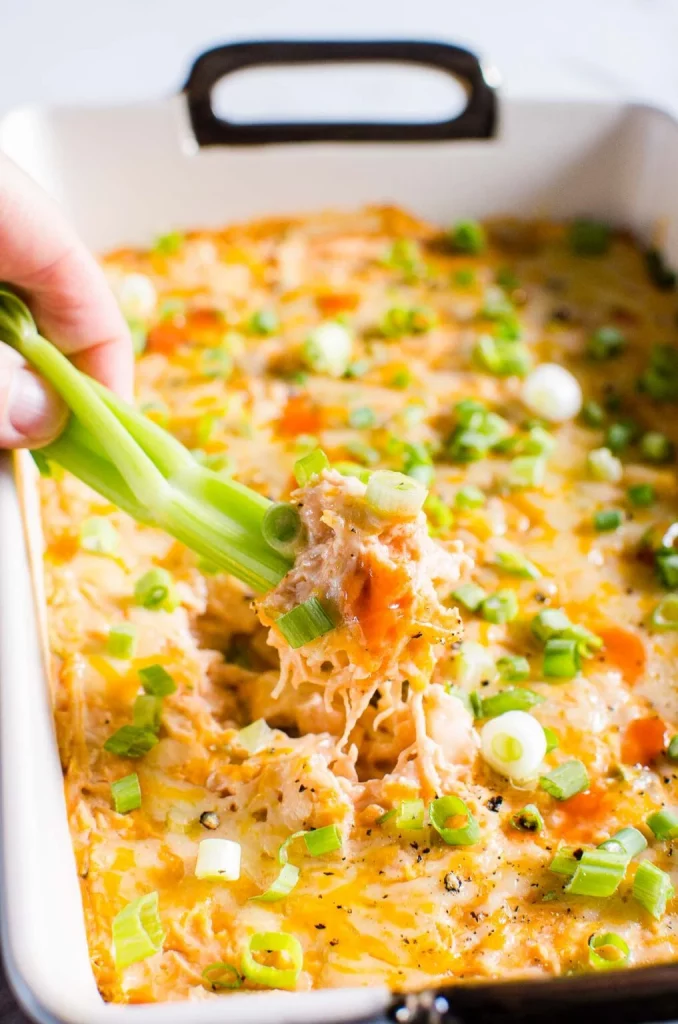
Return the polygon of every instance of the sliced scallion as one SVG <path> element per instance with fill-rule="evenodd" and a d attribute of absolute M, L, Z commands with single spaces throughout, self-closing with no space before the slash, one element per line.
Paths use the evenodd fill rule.
<path fill-rule="evenodd" d="M 633 827 L 625 827 L 617 832 L 607 840 L 598 845 L 598 849 L 621 853 L 625 854 L 629 860 L 647 848 L 647 841 L 642 833 L 637 829 Z"/>
<path fill-rule="evenodd" d="M 667 759 L 673 763 L 678 763 L 678 735 L 674 735 L 669 742 L 666 753 Z"/>
<path fill-rule="evenodd" d="M 610 897 L 617 889 L 624 876 L 628 862 L 628 858 L 625 853 L 619 853 L 606 849 L 598 848 L 594 850 L 586 850 L 578 862 L 574 873 L 564 890 L 570 894 L 602 898 Z"/>
<path fill-rule="evenodd" d="M 147 728 L 142 728 L 132 725 L 124 725 L 109 737 L 104 744 L 104 749 L 110 753 L 129 758 L 140 758 L 150 751 L 158 742 L 158 738 L 155 732 Z"/>
<path fill-rule="evenodd" d="M 507 481 L 509 487 L 516 490 L 538 488 L 544 481 L 546 470 L 546 459 L 542 456 L 521 456 L 511 461 L 508 472 Z"/>
<path fill-rule="evenodd" d="M 588 339 L 587 350 L 588 355 L 597 360 L 605 360 L 619 356 L 625 349 L 627 342 L 625 335 L 617 328 L 613 326 L 601 326 Z"/>
<path fill-rule="evenodd" d="M 617 530 L 622 524 L 624 520 L 624 515 L 622 511 L 618 509 L 608 509 L 606 510 L 599 510 L 594 513 L 593 520 L 594 529 L 598 532 L 611 532 Z"/>
<path fill-rule="evenodd" d="M 461 585 L 452 592 L 451 598 L 469 611 L 476 611 L 487 597 L 486 591 L 481 587 L 476 584 L 470 582 Z"/>
<path fill-rule="evenodd" d="M 513 711 L 517 710 L 526 711 L 544 702 L 544 697 L 532 690 L 520 687 L 510 687 L 490 697 L 482 699 L 480 717 L 487 718 L 493 718 L 503 714 L 508 711 Z"/>
<path fill-rule="evenodd" d="M 303 951 L 299 940 L 289 933 L 277 932 L 257 933 L 251 936 L 243 953 L 240 972 L 251 982 L 269 988 L 293 989 L 303 966 Z M 258 952 L 275 952 L 285 954 L 290 962 L 290 967 L 282 968 L 264 965 L 257 961 L 253 955 Z"/>
<path fill-rule="evenodd" d="M 678 815 L 668 810 L 663 809 L 653 813 L 647 819 L 647 824 L 656 838 L 660 840 L 673 840 L 678 838 Z"/>
<path fill-rule="evenodd" d="M 131 623 L 120 623 L 110 627 L 107 642 L 107 652 L 111 657 L 121 659 L 128 659 L 133 657 L 136 645 L 137 636 L 135 626 Z"/>
<path fill-rule="evenodd" d="M 674 889 L 670 876 L 650 861 L 644 860 L 639 863 L 633 882 L 632 894 L 635 899 L 657 920 L 661 919 L 665 911 L 667 902 L 674 897 Z"/>
<path fill-rule="evenodd" d="M 574 678 L 579 672 L 581 665 L 579 653 L 576 641 L 572 639 L 554 637 L 546 641 L 544 650 L 543 667 L 543 672 L 546 677 L 567 679 Z"/>
<path fill-rule="evenodd" d="M 590 476 L 594 479 L 610 483 L 618 483 L 621 479 L 623 475 L 623 464 L 612 452 L 608 447 L 602 447 L 589 451 L 587 458 L 587 467 Z"/>
<path fill-rule="evenodd" d="M 503 680 L 513 682 L 523 681 L 529 678 L 530 672 L 530 666 L 528 660 L 522 656 L 505 655 L 499 658 L 496 664 L 500 675 Z"/>
<path fill-rule="evenodd" d="M 542 832 L 544 828 L 544 820 L 537 807 L 533 804 L 528 804 L 519 811 L 515 812 L 511 817 L 511 825 L 518 830 L 527 832 L 536 833 Z"/>
<path fill-rule="evenodd" d="M 178 601 L 176 595 L 172 578 L 169 572 L 162 568 L 154 568 L 143 575 L 135 584 L 134 595 L 136 603 L 148 609 L 170 611 L 177 607 Z"/>
<path fill-rule="evenodd" d="M 162 698 L 145 693 L 136 697 L 133 707 L 133 726 L 141 730 L 148 730 L 155 733 L 159 731 L 161 725 L 162 703 Z"/>
<path fill-rule="evenodd" d="M 378 470 L 372 473 L 368 481 L 365 496 L 365 500 L 369 507 L 380 515 L 407 518 L 412 518 L 420 511 L 426 498 L 426 489 L 418 482 L 400 473 L 388 470 Z"/>
<path fill-rule="evenodd" d="M 113 950 L 116 969 L 122 969 L 157 953 L 162 947 L 165 937 L 158 911 L 158 892 L 151 892 L 127 904 L 115 917 L 112 924 Z"/>
<path fill-rule="evenodd" d="M 546 792 L 557 800 L 564 801 L 587 789 L 589 785 L 589 777 L 585 766 L 579 759 L 573 759 L 563 763 L 550 772 L 540 777 L 540 787 Z"/>
<path fill-rule="evenodd" d="M 315 476 L 319 475 L 325 470 L 330 468 L 330 463 L 324 451 L 320 448 L 316 448 L 296 461 L 294 465 L 294 473 L 296 481 L 299 486 L 304 486 L 310 482 Z"/>
<path fill-rule="evenodd" d="M 670 462 L 674 456 L 674 447 L 671 441 L 663 434 L 659 432 L 653 431 L 643 435 L 640 442 L 640 448 L 643 458 L 647 461 L 654 464 L 664 464 Z"/>
<path fill-rule="evenodd" d="M 429 806 L 429 818 L 432 825 L 447 845 L 473 845 L 480 839 L 480 830 L 476 820 L 463 800 L 455 796 L 447 795 L 433 800 Z M 450 820 L 456 823 L 459 819 L 463 819 L 463 824 L 447 825 Z"/>
<path fill-rule="evenodd" d="M 541 578 L 542 574 L 538 567 L 518 551 L 505 550 L 496 552 L 494 558 L 495 564 L 509 574 L 524 579 L 535 580 Z"/>
<path fill-rule="evenodd" d="M 484 251 L 487 241 L 485 230 L 482 224 L 476 221 L 468 220 L 462 220 L 457 222 L 449 232 L 448 237 L 451 244 L 455 251 L 471 255 L 477 255 Z"/>
<path fill-rule="evenodd" d="M 138 674 L 145 692 L 150 695 L 156 697 L 164 697 L 173 694 L 177 688 L 176 684 L 170 673 L 162 666 L 158 664 L 153 664 L 139 669 Z"/>
<path fill-rule="evenodd" d="M 627 496 L 631 504 L 637 507 L 649 507 L 656 501 L 656 492 L 654 487 L 648 483 L 642 483 L 628 487 L 627 492 Z"/>
<path fill-rule="evenodd" d="M 240 988 L 242 984 L 242 980 L 240 975 L 236 968 L 227 963 L 221 962 L 215 962 L 207 966 L 203 971 L 201 976 L 203 981 L 210 990 L 215 991 L 222 989 L 235 989 Z"/>
<path fill-rule="evenodd" d="M 240 844 L 231 840 L 216 837 L 202 840 L 198 845 L 198 853 L 195 868 L 195 875 L 198 879 L 220 881 L 234 881 L 240 878 L 241 850 Z"/>
<path fill-rule="evenodd" d="M 480 606 L 481 617 L 489 622 L 496 624 L 508 623 L 517 617 L 519 610 L 518 600 L 514 591 L 507 589 L 497 591 L 485 599 Z"/>
<path fill-rule="evenodd" d="M 80 547 L 88 552 L 110 556 L 117 553 L 119 545 L 119 534 L 109 519 L 102 517 L 90 517 L 83 522 L 80 529 Z"/>
<path fill-rule="evenodd" d="M 628 964 L 630 956 L 630 948 L 624 939 L 618 934 L 611 932 L 600 932 L 592 934 L 588 941 L 588 953 L 589 965 L 595 970 L 601 971 L 620 968 Z"/>
<path fill-rule="evenodd" d="M 459 489 L 456 493 L 454 501 L 455 508 L 464 510 L 480 508 L 485 504 L 486 500 L 485 494 L 478 488 L 471 486 L 466 486 Z"/>
<path fill-rule="evenodd" d="M 315 595 L 279 617 L 275 622 L 276 627 L 288 642 L 291 647 L 296 649 L 322 636 L 336 628 L 337 623 Z"/>
<path fill-rule="evenodd" d="M 305 832 L 304 837 L 304 842 L 309 854 L 314 857 L 321 856 L 335 851 L 341 848 L 342 844 L 342 836 L 339 827 L 335 824 L 330 825 Z"/>
<path fill-rule="evenodd" d="M 267 903 L 277 902 L 289 895 L 298 883 L 300 872 L 299 868 L 288 862 L 283 865 L 275 879 L 265 891 L 255 896 L 251 897 L 252 901 Z"/>
<path fill-rule="evenodd" d="M 262 534 L 267 543 L 275 550 L 286 556 L 292 556 L 298 551 L 304 540 L 304 529 L 298 509 L 289 503 L 273 503 L 267 510 L 262 522 Z"/>
<path fill-rule="evenodd" d="M 661 631 L 669 631 L 678 630 L 678 595 L 672 594 L 663 598 L 657 605 L 652 612 L 650 618 L 650 622 L 654 630 Z"/>
<path fill-rule="evenodd" d="M 126 814 L 141 807 L 141 790 L 138 776 L 135 772 L 111 783 L 111 792 L 115 809 L 119 814 Z"/>

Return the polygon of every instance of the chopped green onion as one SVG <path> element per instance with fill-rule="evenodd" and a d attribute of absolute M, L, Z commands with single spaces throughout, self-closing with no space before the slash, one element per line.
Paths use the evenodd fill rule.
<path fill-rule="evenodd" d="M 169 256 L 177 254 L 183 246 L 185 242 L 185 235 L 179 231 L 174 231 L 158 236 L 155 240 L 151 251 L 155 254 Z"/>
<path fill-rule="evenodd" d="M 489 412 L 482 404 L 468 398 L 457 403 L 455 407 L 458 423 L 449 441 L 448 449 L 449 455 L 454 461 L 465 462 L 475 461 L 482 458 L 500 441 L 507 435 L 509 428 L 506 420 L 494 413 Z"/>
<path fill-rule="evenodd" d="M 242 957 L 241 972 L 249 981 L 267 988 L 293 989 L 303 966 L 303 951 L 298 939 L 291 934 L 280 932 L 255 933 L 250 938 Z M 288 969 L 262 965 L 254 957 L 255 952 L 278 952 L 287 954 L 291 965 Z"/>
<path fill-rule="evenodd" d="M 239 743 L 251 754 L 256 753 L 270 744 L 273 731 L 268 725 L 264 719 L 262 718 L 239 730 L 237 734 Z"/>
<path fill-rule="evenodd" d="M 656 248 L 649 248 L 645 254 L 645 260 L 649 278 L 654 285 L 661 291 L 670 291 L 675 287 L 676 281 L 676 273 L 668 266 L 662 253 Z"/>
<path fill-rule="evenodd" d="M 623 473 L 623 466 L 620 460 L 606 447 L 603 447 L 589 451 L 587 458 L 587 466 L 590 476 L 595 479 L 611 483 L 616 483 L 621 480 Z"/>
<path fill-rule="evenodd" d="M 612 532 L 619 528 L 622 524 L 624 520 L 624 515 L 622 511 L 617 509 L 609 509 L 596 511 L 593 518 L 594 529 L 598 532 Z"/>
<path fill-rule="evenodd" d="M 151 750 L 158 742 L 158 738 L 154 731 L 132 725 L 125 725 L 112 734 L 104 744 L 104 748 L 107 752 L 121 756 L 132 758 L 138 758 L 143 756 Z"/>
<path fill-rule="evenodd" d="M 656 838 L 660 840 L 673 840 L 678 838 L 678 816 L 670 811 L 662 809 L 649 815 L 646 823 Z"/>
<path fill-rule="evenodd" d="M 517 596 L 513 590 L 503 589 L 496 592 L 485 599 L 480 606 L 481 617 L 489 622 L 496 624 L 503 624 L 512 621 L 517 617 L 519 609 Z"/>
<path fill-rule="evenodd" d="M 332 468 L 344 476 L 353 476 L 365 483 L 367 483 L 371 475 L 371 471 L 355 462 L 345 461 L 333 463 Z"/>
<path fill-rule="evenodd" d="M 601 932 L 592 934 L 588 941 L 588 955 L 589 965 L 595 970 L 609 970 L 626 966 L 630 956 L 630 948 L 624 939 L 616 933 L 610 932 Z"/>
<path fill-rule="evenodd" d="M 201 841 L 198 845 L 198 854 L 195 869 L 195 876 L 202 880 L 227 881 L 236 881 L 240 878 L 241 849 L 240 844 L 231 840 L 220 838 L 209 838 Z"/>
<path fill-rule="evenodd" d="M 480 718 L 494 718 L 507 712 L 517 710 L 526 711 L 544 702 L 543 696 L 529 689 L 518 687 L 510 687 L 482 700 Z"/>
<path fill-rule="evenodd" d="M 481 753 L 485 761 L 495 770 L 508 779 L 517 783 L 533 778 L 537 773 L 546 751 L 546 743 L 542 727 L 533 716 L 522 710 L 511 710 L 497 716 L 486 722 L 481 731 Z"/>
<path fill-rule="evenodd" d="M 141 730 L 149 730 L 155 733 L 159 731 L 161 725 L 162 705 L 162 698 L 147 694 L 142 694 L 136 697 L 133 708 L 133 726 Z"/>
<path fill-rule="evenodd" d="M 379 461 L 380 457 L 378 450 L 367 444 L 361 441 L 351 441 L 345 446 L 353 458 L 357 460 L 364 465 L 373 465 Z"/>
<path fill-rule="evenodd" d="M 669 875 L 648 860 L 644 860 L 639 864 L 634 877 L 632 890 L 633 896 L 649 914 L 659 921 L 666 910 L 666 903 L 674 897 L 674 889 Z"/>
<path fill-rule="evenodd" d="M 262 309 L 253 313 L 248 322 L 248 329 L 250 334 L 262 336 L 269 336 L 274 334 L 278 331 L 280 326 L 278 317 L 274 310 L 267 309 Z"/>
<path fill-rule="evenodd" d="M 655 566 L 662 583 L 667 587 L 671 589 L 678 587 L 678 553 L 659 550 L 655 556 Z"/>
<path fill-rule="evenodd" d="M 605 436 L 605 443 L 608 449 L 616 454 L 621 453 L 634 440 L 637 435 L 637 428 L 634 423 L 626 422 L 616 422 L 610 425 L 607 430 Z"/>
<path fill-rule="evenodd" d="M 504 655 L 497 660 L 497 668 L 502 679 L 508 681 L 514 682 L 523 681 L 529 678 L 530 672 L 530 666 L 528 660 L 522 656 Z"/>
<path fill-rule="evenodd" d="M 458 287 L 463 288 L 468 288 L 473 286 L 476 282 L 476 274 L 471 268 L 461 268 L 454 273 L 452 279 L 453 283 Z"/>
<path fill-rule="evenodd" d="M 497 271 L 495 278 L 498 285 L 508 290 L 515 290 L 519 285 L 519 279 L 512 269 L 504 266 Z"/>
<path fill-rule="evenodd" d="M 459 489 L 455 495 L 454 504 L 456 509 L 474 509 L 482 507 L 486 501 L 485 494 L 478 488 L 471 486 L 466 486 Z"/>
<path fill-rule="evenodd" d="M 110 627 L 107 642 L 107 652 L 112 657 L 120 659 L 128 659 L 133 657 L 136 646 L 137 635 L 135 626 L 130 623 L 121 623 Z"/>
<path fill-rule="evenodd" d="M 116 812 L 123 814 L 128 813 L 141 807 L 141 792 L 138 775 L 134 772 L 124 777 L 111 783 L 111 792 Z"/>
<path fill-rule="evenodd" d="M 654 464 L 664 464 L 672 461 L 675 453 L 674 445 L 663 433 L 652 431 L 643 435 L 640 442 L 640 448 L 642 456 L 645 460 Z"/>
<path fill-rule="evenodd" d="M 115 917 L 112 924 L 113 951 L 116 969 L 120 970 L 132 964 L 153 955 L 161 950 L 165 937 L 158 911 L 158 892 L 151 892 L 127 904 Z"/>
<path fill-rule="evenodd" d="M 543 727 L 546 740 L 546 752 L 547 754 L 553 750 L 558 748 L 559 744 L 559 738 L 556 732 L 548 726 Z"/>
<path fill-rule="evenodd" d="M 626 827 L 616 833 L 603 843 L 599 844 L 598 849 L 624 853 L 629 860 L 647 848 L 647 841 L 642 833 L 637 829 L 633 827 Z"/>
<path fill-rule="evenodd" d="M 513 489 L 528 489 L 540 487 L 544 480 L 546 469 L 546 459 L 542 456 L 521 456 L 512 460 L 509 466 L 507 481 L 509 487 Z"/>
<path fill-rule="evenodd" d="M 515 551 L 504 550 L 495 553 L 495 564 L 501 568 L 507 573 L 523 579 L 528 579 L 535 580 L 541 578 L 542 574 L 538 567 L 519 552 Z"/>
<path fill-rule="evenodd" d="M 640 381 L 640 387 L 656 401 L 676 401 L 678 397 L 678 349 L 668 345 L 656 345 L 651 349 L 649 366 L 642 375 Z"/>
<path fill-rule="evenodd" d="M 661 631 L 669 631 L 678 630 L 678 595 L 672 594 L 663 598 L 658 604 L 653 611 L 650 618 L 650 623 L 654 630 Z"/>
<path fill-rule="evenodd" d="M 412 374 L 407 370 L 401 369 L 394 373 L 389 382 L 389 386 L 398 389 L 407 389 L 412 383 Z"/>
<path fill-rule="evenodd" d="M 327 322 L 316 327 L 307 338 L 302 349 L 302 355 L 307 366 L 319 373 L 325 373 L 338 379 L 344 375 L 350 363 L 353 345 L 353 340 L 350 332 L 344 325 L 337 322 Z"/>
<path fill-rule="evenodd" d="M 438 536 L 447 532 L 453 524 L 454 520 L 453 514 L 446 504 L 436 495 L 429 493 L 424 503 L 423 509 L 427 517 L 429 528 L 429 533 L 433 536 Z"/>
<path fill-rule="evenodd" d="M 565 891 L 570 894 L 601 898 L 605 898 L 614 894 L 623 878 L 628 864 L 628 859 L 625 853 L 619 853 L 606 849 L 598 848 L 594 850 L 586 850 L 579 861 L 571 879 L 565 887 Z"/>
<path fill-rule="evenodd" d="M 536 833 L 542 832 L 545 826 L 544 821 L 537 807 L 533 804 L 528 804 L 519 811 L 514 813 L 511 817 L 511 825 L 515 828 L 521 831 Z"/>
<path fill-rule="evenodd" d="M 433 800 L 429 805 L 429 818 L 432 825 L 447 845 L 473 845 L 480 839 L 480 829 L 476 820 L 463 800 L 453 795 L 448 795 Z M 458 819 L 464 817 L 464 824 L 448 827 L 447 823 L 451 819 Z"/>
<path fill-rule="evenodd" d="M 656 501 L 656 492 L 654 487 L 648 483 L 643 483 L 630 486 L 627 490 L 627 496 L 631 504 L 637 507 L 649 507 Z"/>
<path fill-rule="evenodd" d="M 233 368 L 233 358 L 230 352 L 223 348 L 219 347 L 204 349 L 200 354 L 200 375 L 208 379 L 226 379 L 231 375 Z"/>
<path fill-rule="evenodd" d="M 569 244 L 571 249 L 576 255 L 585 256 L 598 256 L 603 255 L 607 252 L 610 242 L 610 230 L 607 224 L 586 219 L 578 219 L 571 223 L 569 230 Z"/>
<path fill-rule="evenodd" d="M 491 652 L 484 646 L 473 641 L 463 641 L 455 662 L 458 683 L 464 688 L 470 688 L 482 682 L 496 678 L 496 668 Z"/>
<path fill-rule="evenodd" d="M 543 790 L 556 799 L 563 801 L 568 799 L 580 792 L 585 791 L 589 785 L 589 778 L 585 765 L 579 760 L 573 759 L 563 763 L 550 772 L 540 777 L 540 785 Z"/>
<path fill-rule="evenodd" d="M 309 831 L 304 834 L 304 843 L 310 855 L 315 857 L 336 851 L 342 847 L 342 835 L 337 825 L 333 824 Z"/>
<path fill-rule="evenodd" d="M 549 866 L 549 870 L 555 873 L 567 875 L 569 877 L 573 876 L 579 862 L 579 857 L 575 856 L 575 850 L 571 847 L 560 847 L 556 852 Z"/>
<path fill-rule="evenodd" d="M 477 255 L 485 250 L 487 242 L 485 230 L 482 224 L 477 221 L 469 220 L 462 220 L 457 222 L 449 232 L 448 237 L 451 244 L 455 251 L 466 254 Z"/>
<path fill-rule="evenodd" d="M 408 280 L 415 280 L 426 275 L 426 266 L 423 259 L 420 247 L 416 241 L 406 238 L 398 238 L 393 243 L 381 261 L 383 265 L 403 272 Z"/>
<path fill-rule="evenodd" d="M 674 735 L 669 742 L 666 753 L 667 759 L 673 763 L 678 763 L 678 735 Z"/>
<path fill-rule="evenodd" d="M 543 672 L 546 677 L 567 679 L 574 678 L 578 673 L 581 667 L 580 656 L 576 640 L 555 637 L 547 640 L 544 650 Z"/>
<path fill-rule="evenodd" d="M 408 518 L 416 516 L 423 506 L 426 496 L 426 489 L 416 481 L 400 473 L 388 470 L 376 470 L 369 478 L 365 495 L 365 501 L 371 509 L 381 515 Z"/>
<path fill-rule="evenodd" d="M 531 627 L 533 633 L 536 638 L 543 643 L 552 637 L 558 636 L 564 633 L 570 626 L 570 621 L 566 614 L 561 610 L 557 609 L 544 609 L 532 620 Z"/>
<path fill-rule="evenodd" d="M 291 647 L 296 649 L 305 645 L 333 630 L 337 624 L 320 602 L 318 598 L 314 596 L 279 617 L 275 622 L 276 627 L 288 642 Z"/>
<path fill-rule="evenodd" d="M 601 427 L 605 420 L 605 412 L 600 404 L 593 400 L 589 400 L 584 403 L 582 410 L 582 418 L 585 424 L 590 427 L 595 428 Z"/>
<path fill-rule="evenodd" d="M 201 976 L 206 985 L 213 991 L 217 991 L 221 989 L 235 989 L 240 988 L 242 984 L 242 980 L 236 968 L 229 964 L 221 962 L 216 962 L 207 966 L 203 971 Z"/>
<path fill-rule="evenodd" d="M 513 376 L 524 377 L 530 370 L 532 361 L 529 351 L 525 345 L 519 342 L 503 340 L 487 334 L 481 334 L 478 339 L 473 350 L 473 358 L 479 367 L 486 370 L 493 375 L 502 377 Z"/>
<path fill-rule="evenodd" d="M 461 585 L 451 593 L 451 598 L 470 611 L 476 611 L 487 597 L 486 590 L 475 584 L 470 582 Z"/>
<path fill-rule="evenodd" d="M 170 611 L 177 607 L 178 601 L 171 576 L 167 570 L 160 568 L 155 568 L 144 574 L 137 582 L 134 589 L 134 595 L 136 603 L 148 609 L 162 609 Z"/>
<path fill-rule="evenodd" d="M 403 830 L 420 830 L 424 827 L 425 811 L 425 805 L 423 800 L 420 799 L 402 800 L 396 809 L 395 820 L 396 827 Z"/>
<path fill-rule="evenodd" d="M 597 360 L 606 360 L 620 355 L 625 349 L 627 342 L 626 336 L 617 328 L 613 326 L 602 326 L 595 331 L 588 340 L 587 349 L 588 355 Z"/>
<path fill-rule="evenodd" d="M 290 894 L 297 884 L 300 876 L 300 869 L 291 863 L 285 863 L 272 883 L 265 891 L 251 898 L 252 901 L 267 903 L 276 902 L 284 898 Z"/>
<path fill-rule="evenodd" d="M 299 486 L 304 486 L 310 482 L 315 476 L 319 475 L 325 470 L 330 468 L 330 464 L 324 450 L 317 448 L 303 456 L 294 463 L 294 473 L 296 481 Z"/>
<path fill-rule="evenodd" d="M 140 669 L 138 672 L 143 688 L 147 694 L 157 697 L 164 697 L 176 692 L 177 687 L 173 678 L 164 667 L 158 664 L 153 664 Z"/>
<path fill-rule="evenodd" d="M 284 555 L 292 556 L 298 551 L 304 540 L 304 529 L 298 509 L 294 506 L 288 503 L 281 502 L 270 505 L 262 521 L 262 534 L 266 542 L 275 550 Z"/>
<path fill-rule="evenodd" d="M 119 534 L 109 519 L 102 517 L 90 517 L 83 522 L 80 529 L 80 547 L 88 552 L 110 556 L 117 554 L 119 542 Z"/>
<path fill-rule="evenodd" d="M 348 419 L 349 426 L 354 429 L 361 429 L 375 427 L 377 419 L 373 409 L 369 407 L 365 406 L 353 409 L 349 414 Z"/>

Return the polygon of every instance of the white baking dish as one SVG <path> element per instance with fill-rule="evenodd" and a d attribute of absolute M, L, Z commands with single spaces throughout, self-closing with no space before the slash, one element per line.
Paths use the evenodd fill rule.
<path fill-rule="evenodd" d="M 502 105 L 495 139 L 248 145 L 198 146 L 192 131 L 185 94 L 163 102 L 121 108 L 17 111 L 0 120 L 0 145 L 61 201 L 88 243 L 96 250 L 143 241 L 172 228 L 220 225 L 261 215 L 391 201 L 444 224 L 462 215 L 484 216 L 501 213 L 561 217 L 592 215 L 630 227 L 663 246 L 670 261 L 678 264 L 678 123 L 655 109 L 617 104 L 509 102 Z M 3 932 L 5 958 L 12 984 L 28 1012 L 41 1021 L 87 1024 L 137 1019 L 140 1024 L 191 1024 L 339 1020 L 380 1017 L 389 1004 L 389 993 L 374 988 L 298 994 L 237 995 L 202 1002 L 122 1007 L 102 1003 L 89 966 L 79 890 L 68 829 L 46 677 L 44 673 L 21 513 L 10 462 L 6 456 L 0 463 L 0 721 Z M 665 977 L 664 994 L 678 980 L 670 967 L 590 979 L 606 1002 L 624 994 L 639 976 Z M 215 64 L 213 56 L 188 91 L 192 99 L 226 67 L 233 48 Z M 378 129 L 333 128 L 278 132 L 288 136 L 374 136 Z M 484 90 L 484 132 L 492 129 L 488 95 L 476 64 L 471 100 Z M 381 133 L 413 140 L 427 135 L 419 128 Z M 525 1007 L 517 997 L 504 1004 L 521 1016 Z M 333 56 L 328 46 L 315 46 L 311 58 Z M 398 45 L 394 57 L 412 55 L 405 44 Z M 577 981 L 566 981 L 572 994 L 582 987 Z M 355 59 L 354 45 L 339 57 Z M 528 986 L 498 986 L 517 993 Z M 276 51 L 263 47 L 266 61 Z"/>

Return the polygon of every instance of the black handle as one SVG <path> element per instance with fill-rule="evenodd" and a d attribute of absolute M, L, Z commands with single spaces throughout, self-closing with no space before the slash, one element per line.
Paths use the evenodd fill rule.
<path fill-rule="evenodd" d="M 200 146 L 223 145 L 252 145 L 276 143 L 334 141 L 418 141 L 489 138 L 494 134 L 496 119 L 496 98 L 494 89 L 487 81 L 480 62 L 474 54 L 460 47 L 433 42 L 379 41 L 286 41 L 282 42 L 250 42 L 221 46 L 202 54 L 194 62 L 184 89 L 187 98 L 189 114 L 196 140 Z M 212 105 L 212 91 L 217 82 L 228 74 L 252 66 L 350 62 L 407 63 L 437 68 L 462 81 L 467 89 L 468 102 L 461 114 L 449 120 L 429 123 L 292 123 L 238 124 L 216 117 Z"/>
<path fill-rule="evenodd" d="M 394 998 L 388 1017 L 390 1024 L 542 1024 L 545 1020 L 550 1024 L 598 1024 L 602 1021 L 614 1020 L 616 1024 L 644 1024 L 648 1022 L 674 1020 L 678 1006 L 678 964 L 671 963 L 620 971 L 540 980 L 496 981 L 489 984 L 466 984 Z"/>

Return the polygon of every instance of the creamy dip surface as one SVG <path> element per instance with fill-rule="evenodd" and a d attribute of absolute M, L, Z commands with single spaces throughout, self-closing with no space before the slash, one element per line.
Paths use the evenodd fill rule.
<path fill-rule="evenodd" d="M 93 969 L 104 999 L 121 1002 L 220 998 L 233 986 L 310 988 L 386 984 L 399 991 L 458 981 L 553 975 L 672 960 L 678 945 L 672 834 L 678 835 L 677 651 L 678 510 L 674 447 L 678 396 L 678 306 L 670 272 L 627 234 L 597 224 L 500 221 L 442 228 L 388 207 L 166 235 L 147 250 L 119 250 L 102 259 L 138 344 L 136 403 L 209 465 L 273 499 L 298 505 L 308 538 L 294 568 L 271 595 L 254 595 L 162 533 L 133 521 L 58 468 L 40 481 L 56 721 Z M 405 519 L 371 519 L 364 511 L 371 473 L 384 468 L 404 473 L 429 490 L 422 510 Z M 275 627 L 276 616 L 316 591 L 340 603 L 343 625 L 294 651 Z M 115 916 L 147 894 L 156 894 L 160 928 L 138 960 L 115 959 Z M 239 846 L 240 865 L 232 880 L 195 875 L 200 842 L 224 838 Z M 155 715 L 153 745 L 125 756 L 103 747 L 117 729 Z M 298 490 L 294 463 L 321 447 L 331 466 Z M 156 605 L 140 596 L 138 581 L 157 568 L 166 570 L 169 595 Z M 141 805 L 120 813 L 110 785 L 136 774 Z M 276 880 L 285 860 L 299 870 L 297 883 L 278 899 L 257 900 Z M 172 681 L 155 704 L 136 699 L 163 675 Z M 284 933 L 299 944 L 276 951 L 260 934 Z M 335 825 L 326 853 L 307 837 Z M 597 849 L 624 828 L 627 840 Z M 114 646 L 127 623 L 131 641 Z"/>

